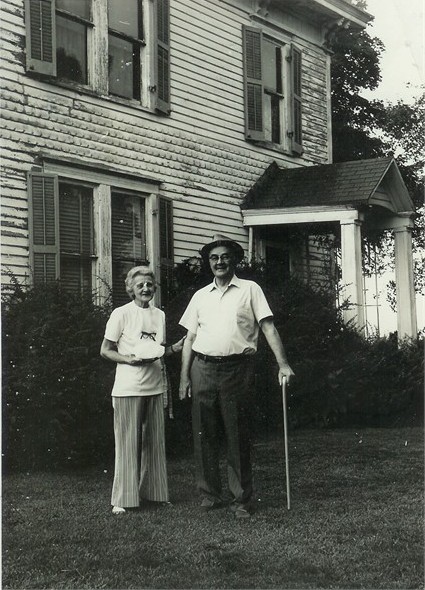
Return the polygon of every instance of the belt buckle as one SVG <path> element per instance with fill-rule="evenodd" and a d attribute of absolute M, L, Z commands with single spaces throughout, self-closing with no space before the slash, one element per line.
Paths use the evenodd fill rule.
<path fill-rule="evenodd" d="M 219 357 L 216 357 L 217 362 L 220 363 L 224 362 L 225 357 L 221 356 L 217 356 Z"/>

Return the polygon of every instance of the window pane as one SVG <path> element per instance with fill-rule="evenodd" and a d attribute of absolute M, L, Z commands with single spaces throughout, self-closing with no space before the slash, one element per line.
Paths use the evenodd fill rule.
<path fill-rule="evenodd" d="M 108 0 L 108 24 L 109 28 L 116 30 L 134 38 L 142 38 L 141 32 L 139 29 L 139 0 Z"/>
<path fill-rule="evenodd" d="M 93 225 L 92 189 L 86 187 L 64 183 L 60 183 L 59 187 L 60 211 L 59 215 L 60 229 L 60 249 L 62 253 L 84 254 L 89 255 L 93 254 L 93 233 L 92 229 Z"/>
<path fill-rule="evenodd" d="M 62 288 L 66 291 L 72 293 L 92 292 L 92 283 L 91 260 L 78 260 L 62 255 L 60 263 L 61 269 L 60 283 Z"/>
<path fill-rule="evenodd" d="M 263 65 L 264 83 L 265 87 L 271 90 L 277 91 L 277 72 L 276 45 L 267 41 L 264 41 L 263 48 Z"/>
<path fill-rule="evenodd" d="M 271 98 L 271 122 L 272 138 L 272 142 L 276 143 L 280 143 L 280 131 L 281 127 L 280 120 L 280 97 L 274 94 Z"/>
<path fill-rule="evenodd" d="M 79 82 L 85 84 L 87 83 L 87 35 L 86 26 L 68 19 L 61 16 L 57 15 L 56 23 L 57 37 L 57 74 L 58 78 Z"/>
<path fill-rule="evenodd" d="M 132 43 L 119 38 L 109 35 L 109 54 L 108 58 L 109 78 L 109 93 L 126 98 L 139 98 L 139 83 L 135 84 L 134 81 L 139 79 L 139 68 L 138 49 Z"/>
<path fill-rule="evenodd" d="M 91 4 L 91 0 L 56 0 L 56 8 L 64 10 L 68 12 L 86 19 L 90 20 L 91 16 L 90 12 Z"/>
<path fill-rule="evenodd" d="M 59 186 L 59 223 L 60 245 L 60 279 L 62 288 L 70 292 L 92 291 L 92 260 L 90 256 L 94 254 L 93 235 L 93 217 L 92 188 L 61 182 Z"/>
<path fill-rule="evenodd" d="M 113 300 L 114 306 L 130 301 L 123 282 L 129 269 L 146 261 L 145 207 L 143 198 L 126 194 L 112 193 L 112 228 Z"/>

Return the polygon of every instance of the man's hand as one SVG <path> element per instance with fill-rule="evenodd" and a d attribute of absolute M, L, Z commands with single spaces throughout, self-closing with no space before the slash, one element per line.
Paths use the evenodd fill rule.
<path fill-rule="evenodd" d="M 292 376 L 294 376 L 295 375 L 289 365 L 285 365 L 287 366 L 281 367 L 279 368 L 278 377 L 279 385 L 282 385 L 283 381 L 283 379 L 286 379 L 286 382 L 288 386 L 289 386 Z"/>
<path fill-rule="evenodd" d="M 179 394 L 179 399 L 182 400 L 186 398 L 187 397 L 191 398 L 191 382 L 189 378 L 184 378 L 182 377 L 180 381 Z"/>

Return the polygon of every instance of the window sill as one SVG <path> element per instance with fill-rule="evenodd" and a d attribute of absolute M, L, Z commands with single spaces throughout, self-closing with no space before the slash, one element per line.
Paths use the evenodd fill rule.
<path fill-rule="evenodd" d="M 298 154 L 291 151 L 286 148 L 282 145 L 270 141 L 262 140 L 255 140 L 246 138 L 248 142 L 252 143 L 262 148 L 281 153 L 281 154 L 295 158 L 301 158 L 303 154 Z"/>
<path fill-rule="evenodd" d="M 141 104 L 139 100 L 110 95 L 103 94 L 91 88 L 87 85 L 75 82 L 59 80 L 54 77 L 30 71 L 26 71 L 27 75 L 31 78 L 38 80 L 55 87 L 75 92 L 79 94 L 103 100 L 113 104 L 121 105 L 160 116 L 167 116 L 159 112 L 154 108 L 148 107 Z"/>

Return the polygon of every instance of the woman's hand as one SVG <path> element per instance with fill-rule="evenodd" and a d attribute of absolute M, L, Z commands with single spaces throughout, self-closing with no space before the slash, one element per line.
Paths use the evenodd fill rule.
<path fill-rule="evenodd" d="M 150 364 L 156 361 L 159 357 L 158 358 L 146 359 L 142 359 L 138 358 L 133 354 L 127 356 L 127 364 L 134 366 L 138 366 L 143 365 Z"/>
<path fill-rule="evenodd" d="M 186 339 L 186 336 L 185 336 L 182 338 L 177 342 L 171 345 L 171 351 L 174 353 L 179 353 L 182 351 L 185 339 Z"/>

